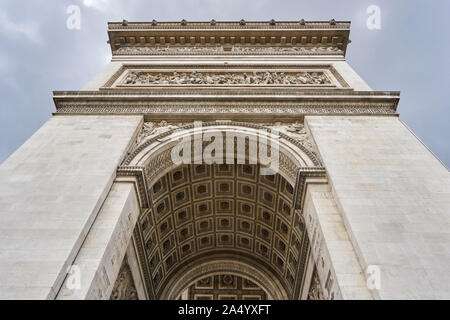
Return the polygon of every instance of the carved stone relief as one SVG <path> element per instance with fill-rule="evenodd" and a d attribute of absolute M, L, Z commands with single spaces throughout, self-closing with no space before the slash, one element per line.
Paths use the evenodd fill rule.
<path fill-rule="evenodd" d="M 138 300 L 138 296 L 130 268 L 125 257 L 120 270 L 117 278 L 111 295 L 109 300 Z"/>
<path fill-rule="evenodd" d="M 115 54 L 120 55 L 128 55 L 151 54 L 184 53 L 208 53 L 223 52 L 223 47 L 219 46 L 203 47 L 190 46 L 192 47 L 163 47 L 122 47 L 115 51 Z"/>
<path fill-rule="evenodd" d="M 268 47 L 236 46 L 232 48 L 232 52 L 254 53 L 265 52 L 277 52 L 286 53 L 307 54 L 341 54 L 344 52 L 337 47 L 333 46 L 327 47 L 323 46 L 319 47 L 318 46 L 308 47 Z"/>
<path fill-rule="evenodd" d="M 312 142 L 307 133 L 305 128 L 303 124 L 296 121 L 294 123 L 286 124 L 287 123 L 276 122 L 271 125 L 267 125 L 271 128 L 279 130 L 280 133 L 283 133 L 299 142 L 315 155 L 317 156 Z"/>
<path fill-rule="evenodd" d="M 137 138 L 136 145 L 136 146 L 139 145 L 146 140 L 159 135 L 163 133 L 177 128 L 183 124 L 175 125 L 166 123 L 168 122 L 163 120 L 159 123 L 149 122 L 144 122 L 143 126 Z"/>
<path fill-rule="evenodd" d="M 324 300 L 324 298 L 321 287 L 319 279 L 316 268 L 313 273 L 310 287 L 308 295 L 308 300 Z"/>
<path fill-rule="evenodd" d="M 274 129 L 300 142 L 304 143 L 312 152 L 313 146 L 302 123 L 296 121 L 293 123 L 283 123 L 279 122 L 271 123 L 261 123 L 260 125 L 269 129 Z M 169 123 L 164 120 L 158 123 L 154 122 L 144 122 L 143 126 L 138 136 L 137 141 L 138 145 L 147 140 L 160 134 L 161 134 L 181 127 L 189 123 Z"/>
<path fill-rule="evenodd" d="M 201 72 L 193 71 L 189 73 L 176 71 L 168 73 L 161 73 L 142 71 L 130 71 L 120 85 L 135 85 L 139 86 L 146 85 L 331 85 L 332 83 L 328 77 L 323 71 L 315 72 L 291 72 L 287 73 L 281 72 L 254 72 L 250 73 L 240 72 Z"/>
<path fill-rule="evenodd" d="M 115 55 L 141 55 L 186 54 L 265 54 L 288 54 L 311 55 L 330 55 L 343 54 L 343 51 L 339 48 L 335 46 L 318 46 L 304 47 L 300 46 L 284 47 L 277 47 L 269 46 L 271 47 L 259 46 L 233 46 L 230 48 L 225 48 L 222 46 L 208 46 L 204 47 L 196 46 L 184 46 L 180 47 L 166 46 L 158 46 L 154 47 L 121 47 L 114 52 Z"/>
<path fill-rule="evenodd" d="M 281 134 L 293 139 L 304 147 L 317 158 L 317 154 L 313 145 L 305 129 L 303 124 L 297 121 L 293 123 L 283 123 L 279 122 L 262 124 L 260 125 L 268 129 L 276 130 Z M 139 134 L 134 147 L 133 150 L 135 150 L 144 143 L 150 139 L 156 137 L 161 134 L 182 127 L 188 123 L 170 124 L 164 120 L 158 123 L 152 122 L 145 122 Z M 289 158 L 282 154 L 280 156 L 280 166 L 292 174 L 292 177 L 295 177 L 297 168 L 293 162 Z M 171 164 L 168 158 L 171 154 L 168 150 L 155 160 L 158 165 L 165 163 L 170 167 Z M 164 159 L 160 158 L 162 155 L 166 155 Z M 248 152 L 248 145 L 246 145 L 246 152 Z"/>

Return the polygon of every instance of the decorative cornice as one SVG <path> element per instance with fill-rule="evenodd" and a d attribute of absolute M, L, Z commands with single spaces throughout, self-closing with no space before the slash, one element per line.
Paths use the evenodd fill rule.
<path fill-rule="evenodd" d="M 117 177 L 135 177 L 137 180 L 137 189 L 139 193 L 141 201 L 141 207 L 145 209 L 149 208 L 151 204 L 150 200 L 150 196 L 148 194 L 147 181 L 144 168 L 140 167 L 128 166 L 120 166 L 117 170 Z"/>
<path fill-rule="evenodd" d="M 111 49 L 114 55 L 119 48 L 126 47 L 208 47 L 223 46 L 227 47 L 236 45 L 268 47 L 272 46 L 289 47 L 335 47 L 341 51 L 335 53 L 344 56 L 349 40 L 350 22 L 330 20 L 326 22 L 306 21 L 302 20 L 296 21 L 278 21 L 272 20 L 265 22 L 256 21 L 218 22 L 213 20 L 209 22 L 192 22 L 184 20 L 177 22 L 129 22 L 124 20 L 123 22 L 108 22 L 108 32 Z M 306 54 L 301 49 L 297 54 Z"/>
<path fill-rule="evenodd" d="M 149 103 L 125 102 L 94 102 L 88 103 L 65 102 L 58 104 L 56 115 L 60 114 L 65 115 L 80 114 L 87 115 L 116 114 L 133 115 L 151 115 L 159 119 L 160 116 L 165 118 L 185 120 L 190 119 L 196 119 L 200 120 L 213 117 L 229 119 L 256 120 L 262 120 L 268 117 L 275 119 L 295 116 L 316 115 L 397 115 L 396 110 L 396 105 L 392 103 L 351 103 L 345 102 L 341 103 L 331 102 L 301 102 L 294 104 L 289 104 L 275 103 L 271 104 L 263 103 L 237 103 L 221 104 L 213 103 L 207 104 L 193 103 L 178 103 L 166 104 L 147 102 Z"/>
<path fill-rule="evenodd" d="M 396 91 L 354 91 L 351 89 L 346 90 L 326 89 L 304 89 L 300 90 L 296 89 L 290 90 L 286 88 L 281 88 L 262 90 L 235 88 L 234 92 L 231 90 L 209 89 L 201 91 L 202 95 L 198 100 L 202 101 L 204 97 L 212 96 L 217 101 L 217 96 L 220 95 L 220 97 L 236 95 L 237 96 L 262 96 L 265 100 L 269 94 L 275 98 L 289 96 L 289 98 L 312 98 L 316 101 L 321 98 L 330 100 L 331 99 L 335 100 L 342 99 L 378 100 L 383 99 L 388 100 L 399 99 L 400 92 Z M 54 100 L 58 101 L 70 99 L 82 100 L 97 99 L 120 99 L 132 98 L 140 100 L 161 96 L 182 96 L 182 100 L 187 96 L 199 96 L 188 89 L 180 90 L 151 90 L 147 88 L 143 90 L 111 90 L 89 91 L 53 91 Z"/>
<path fill-rule="evenodd" d="M 327 176 L 326 171 L 324 167 L 300 167 L 297 173 L 296 183 L 294 191 L 293 208 L 302 210 L 305 194 L 307 181 L 308 178 L 326 178 Z"/>
<path fill-rule="evenodd" d="M 222 90 L 216 89 L 206 89 L 201 91 L 201 95 L 193 91 L 164 89 L 156 90 L 122 90 L 78 91 L 54 92 L 54 99 L 57 110 L 56 114 L 119 114 L 164 115 L 172 118 L 183 117 L 208 117 L 213 114 L 230 117 L 251 115 L 253 119 L 260 117 L 264 118 L 271 115 L 282 116 L 301 116 L 310 114 L 319 115 L 395 115 L 399 97 L 398 92 L 357 92 L 347 89 L 333 90 L 319 89 L 289 90 L 285 88 L 275 89 L 267 89 L 261 88 L 261 90 L 233 89 Z"/>
<path fill-rule="evenodd" d="M 244 25 L 242 21 L 217 21 L 213 20 L 209 21 L 185 21 L 185 25 L 182 21 L 162 22 L 154 20 L 150 22 L 129 22 L 125 20 L 121 22 L 109 22 L 108 25 L 109 30 L 144 30 L 148 29 L 153 30 L 164 29 L 184 29 L 188 30 L 193 29 L 205 29 L 209 30 L 226 29 L 257 29 L 272 30 L 295 29 L 301 30 L 332 29 L 338 29 L 348 30 L 350 27 L 350 21 L 337 21 L 333 20 L 327 21 L 306 21 L 302 19 L 297 21 L 244 21 Z"/>

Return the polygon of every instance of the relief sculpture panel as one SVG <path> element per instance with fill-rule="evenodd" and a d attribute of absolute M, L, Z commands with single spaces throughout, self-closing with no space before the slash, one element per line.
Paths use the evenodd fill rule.
<path fill-rule="evenodd" d="M 328 76 L 323 71 L 287 72 L 272 72 L 268 71 L 260 72 L 200 72 L 196 71 L 188 72 L 159 72 L 137 71 L 130 71 L 124 78 L 119 85 L 124 86 L 172 85 L 309 85 L 313 86 L 324 85 L 333 85 Z"/>
<path fill-rule="evenodd" d="M 222 46 L 183 46 L 179 47 L 167 46 L 157 46 L 153 47 L 149 46 L 135 47 L 130 47 L 121 47 L 114 51 L 114 55 L 172 55 L 195 54 L 207 54 L 218 55 L 225 54 L 229 55 L 250 54 L 257 55 L 262 54 L 281 55 L 279 54 L 294 55 L 338 55 L 343 54 L 343 50 L 336 46 L 287 46 L 283 47 L 265 46 L 234 46 L 225 48 Z"/>

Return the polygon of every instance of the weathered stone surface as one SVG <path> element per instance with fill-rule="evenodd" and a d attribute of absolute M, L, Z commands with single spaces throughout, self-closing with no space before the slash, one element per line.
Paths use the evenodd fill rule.
<path fill-rule="evenodd" d="M 379 299 L 450 299 L 450 277 L 448 273 L 450 262 L 450 175 L 445 167 L 404 125 L 398 118 L 388 117 L 337 117 L 308 116 L 305 121 L 327 169 L 335 198 L 343 215 L 346 228 L 364 271 L 370 265 L 378 266 L 381 271 L 381 288 L 373 292 Z"/>
<path fill-rule="evenodd" d="M 81 288 L 73 288 L 72 282 L 67 277 L 58 294 L 57 299 L 109 299 L 114 285 L 126 253 L 140 210 L 138 201 L 133 183 L 118 182 L 114 183 L 81 248 L 73 264 L 79 271 Z"/>
<path fill-rule="evenodd" d="M 67 267 L 71 264 L 111 187 L 117 167 L 125 155 L 126 151 L 142 119 L 138 116 L 57 116 L 52 118 L 40 129 L 17 151 L 0 166 L 0 299 L 51 299 L 55 297 L 64 279 Z"/>
<path fill-rule="evenodd" d="M 337 21 L 313 22 L 298 21 L 284 22 L 190 22 L 109 23 L 109 34 L 113 60 L 80 91 L 58 91 L 53 93 L 57 114 L 0 167 L 0 299 L 104 299 L 113 298 L 154 299 L 187 297 L 183 292 L 197 280 L 217 274 L 232 274 L 264 290 L 268 298 L 293 299 L 450 298 L 450 227 L 450 184 L 448 171 L 397 118 L 398 92 L 374 92 L 345 61 L 350 23 Z M 177 128 L 179 137 L 195 135 L 193 121 L 204 120 L 206 133 L 234 134 L 232 139 L 249 135 L 249 143 L 243 142 L 243 151 L 225 150 L 232 160 L 229 165 L 199 163 L 177 166 L 170 158 L 175 142 L 168 135 Z M 250 139 L 268 128 L 280 133 L 279 169 L 276 176 L 261 176 L 259 165 L 234 165 L 233 160 L 254 159 L 256 152 L 250 153 Z M 368 290 L 364 273 L 369 265 L 381 269 L 381 287 L 377 290 Z M 65 274 L 73 264 L 79 268 L 81 279 L 79 290 L 66 286 L 72 279 Z"/>
<path fill-rule="evenodd" d="M 332 193 L 330 185 L 326 184 L 314 184 L 312 183 L 307 186 L 305 203 L 303 212 L 308 230 L 308 235 L 310 238 L 312 255 L 315 260 L 315 270 L 316 287 L 321 287 L 313 290 L 313 296 L 317 298 L 318 292 L 327 299 L 371 299 L 373 298 L 366 285 L 365 277 L 357 258 L 355 251 L 345 228 L 341 213 L 337 206 Z"/>

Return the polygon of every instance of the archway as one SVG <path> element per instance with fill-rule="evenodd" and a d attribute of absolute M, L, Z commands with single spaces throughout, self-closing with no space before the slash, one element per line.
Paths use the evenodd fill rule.
<path fill-rule="evenodd" d="M 226 122 L 222 123 L 214 122 L 203 126 L 202 134 L 214 134 L 231 133 L 234 139 L 244 138 L 245 156 L 239 153 L 237 143 L 232 150 L 224 149 L 223 158 L 233 158 L 233 163 L 209 164 L 175 164 L 171 159 L 171 151 L 183 137 L 199 134 L 192 125 L 169 129 L 140 141 L 124 162 L 123 171 L 140 170 L 142 177 L 141 185 L 147 198 L 148 207 L 139 219 L 135 234 L 138 240 L 142 266 L 151 297 L 155 299 L 176 299 L 189 286 L 207 276 L 229 274 L 249 280 L 267 293 L 269 299 L 296 299 L 303 283 L 309 248 L 309 243 L 303 218 L 299 212 L 295 210 L 297 175 L 299 168 L 319 166 L 320 162 L 313 152 L 305 146 L 305 141 L 299 141 L 276 131 L 278 136 L 276 142 L 273 135 L 268 135 L 270 147 L 276 143 L 279 150 L 279 170 L 269 175 L 261 175 L 262 166 L 250 151 L 252 140 L 258 139 L 260 126 Z M 224 138 L 224 147 L 230 139 Z"/>
<path fill-rule="evenodd" d="M 191 259 L 177 271 L 167 283 L 167 286 L 160 297 L 163 299 L 174 299 L 181 296 L 183 292 L 195 286 L 198 282 L 207 278 L 215 277 L 232 276 L 237 280 L 240 278 L 249 282 L 254 285 L 253 289 L 258 289 L 264 292 L 266 299 L 288 299 L 288 294 L 275 274 L 266 268 L 263 263 L 258 262 L 256 259 L 228 250 L 220 253 L 212 254 L 205 254 L 202 256 Z M 237 288 L 237 282 L 235 289 L 225 285 L 228 294 L 236 294 L 236 291 L 243 288 Z M 209 294 L 215 294 L 215 290 L 222 288 L 216 284 L 209 287 Z"/>

